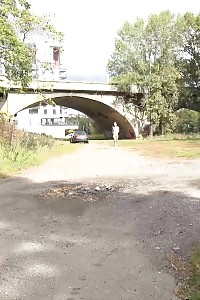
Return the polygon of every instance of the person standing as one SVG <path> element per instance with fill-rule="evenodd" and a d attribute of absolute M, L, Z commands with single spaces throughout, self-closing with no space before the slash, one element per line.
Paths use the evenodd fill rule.
<path fill-rule="evenodd" d="M 112 128 L 113 137 L 114 141 L 114 146 L 116 147 L 118 142 L 119 134 L 119 127 L 115 121 L 114 124 Z"/>

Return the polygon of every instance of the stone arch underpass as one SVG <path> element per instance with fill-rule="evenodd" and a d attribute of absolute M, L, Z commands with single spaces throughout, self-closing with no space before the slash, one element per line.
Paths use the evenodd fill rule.
<path fill-rule="evenodd" d="M 95 95 L 86 95 L 75 93 L 60 93 L 56 94 L 54 93 L 52 94 L 46 94 L 45 97 L 54 101 L 58 105 L 75 109 L 85 114 L 95 121 L 98 125 L 102 132 L 108 138 L 112 136 L 111 130 L 113 122 L 116 121 L 120 128 L 120 138 L 129 139 L 135 139 L 137 135 L 136 129 L 134 125 L 136 120 L 127 117 L 127 114 L 124 113 L 122 108 L 116 106 L 115 101 L 116 97 L 111 95 L 107 96 Z M 33 94 L 31 95 L 21 95 L 27 101 L 22 101 L 22 97 L 19 97 L 19 100 L 15 99 L 15 109 L 12 109 L 12 115 L 15 115 L 22 110 L 36 106 L 38 106 L 45 99 L 40 95 L 36 96 L 38 97 L 33 97 Z M 11 96 L 9 102 L 9 108 L 13 107 L 11 103 Z M 20 95 L 19 94 L 14 97 L 20 96 Z"/>

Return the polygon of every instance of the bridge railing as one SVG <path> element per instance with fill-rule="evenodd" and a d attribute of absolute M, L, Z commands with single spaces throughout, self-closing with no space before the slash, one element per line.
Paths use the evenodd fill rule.
<path fill-rule="evenodd" d="M 35 90 L 52 91 L 56 90 L 63 91 L 69 90 L 67 91 L 77 91 L 104 92 L 109 92 L 107 93 L 117 92 L 117 88 L 115 85 L 103 83 L 87 82 L 66 81 L 60 80 L 62 81 L 56 81 L 38 80 L 40 81 L 35 80 L 30 83 L 27 88 L 28 89 Z M 19 82 L 11 82 L 6 79 L 5 76 L 2 79 L 0 75 L 0 87 L 3 86 L 9 89 L 20 89 L 22 88 Z M 135 93 L 137 93 L 137 87 L 133 85 L 132 90 Z"/>

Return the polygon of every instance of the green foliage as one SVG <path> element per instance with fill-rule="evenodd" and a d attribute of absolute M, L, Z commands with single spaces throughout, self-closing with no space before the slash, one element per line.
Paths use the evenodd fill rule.
<path fill-rule="evenodd" d="M 199 300 L 200 300 L 200 248 L 198 248 L 187 263 L 185 263 L 185 271 L 183 275 L 183 281 L 181 285 L 180 286 L 179 292 L 182 299 Z"/>
<path fill-rule="evenodd" d="M 60 42 L 61 42 L 63 38 L 63 33 L 59 32 L 51 25 L 50 20 L 50 19 L 45 16 L 38 16 L 34 15 L 31 11 L 26 9 L 22 9 L 20 12 L 20 17 L 16 20 L 16 24 L 18 32 L 23 42 L 25 41 L 27 37 L 34 33 L 38 34 L 43 35 L 50 38 L 55 39 Z"/>
<path fill-rule="evenodd" d="M 4 177 L 12 174 L 23 169 L 28 167 L 37 165 L 51 156 L 54 155 L 62 154 L 76 150 L 76 145 L 66 145 L 66 143 L 62 143 L 53 139 L 53 138 L 48 136 L 24 132 L 20 130 L 17 130 L 15 126 L 6 121 L 6 119 L 2 116 L 0 119 L 0 160 L 1 164 L 0 177 Z"/>
<path fill-rule="evenodd" d="M 76 117 L 69 117 L 68 120 L 72 122 L 78 123 L 79 127 L 80 130 L 84 130 L 85 131 L 90 135 L 95 135 L 102 134 L 102 132 L 97 123 L 90 118 L 91 117 L 85 116 L 81 116 L 77 115 Z"/>
<path fill-rule="evenodd" d="M 192 133 L 196 133 L 200 132 L 200 113 L 198 113 L 198 112 L 186 109 L 185 109 L 178 111 L 176 114 L 177 120 L 176 118 L 176 123 L 175 132 L 180 133 L 187 133 L 185 134 Z"/>
<path fill-rule="evenodd" d="M 6 71 L 6 77 L 10 80 L 16 81 L 21 83 L 22 87 L 26 87 L 31 80 L 32 76 L 31 70 L 35 59 L 35 54 L 33 50 L 28 45 L 24 43 L 27 36 L 31 34 L 44 34 L 51 38 L 56 39 L 60 41 L 62 40 L 62 34 L 56 31 L 47 18 L 35 16 L 32 12 L 31 14 L 30 5 L 27 1 L 23 0 L 1 0 L 0 3 L 0 63 L 4 64 Z"/>
<path fill-rule="evenodd" d="M 181 49 L 181 58 L 178 63 L 180 69 L 183 75 L 183 84 L 181 98 L 179 103 L 185 107 L 193 107 L 199 111 L 200 111 L 200 80 L 199 82 L 200 74 L 200 13 L 196 15 L 192 13 L 187 13 L 181 17 L 179 21 L 182 25 L 183 31 L 182 30 L 183 37 L 183 41 Z"/>
<path fill-rule="evenodd" d="M 13 162 L 16 162 L 20 156 L 20 160 L 26 160 L 29 156 L 31 152 L 37 152 L 42 148 L 46 148 L 50 150 L 54 144 L 54 139 L 50 137 L 43 135 L 39 135 L 25 132 L 17 129 L 14 124 L 9 123 L 4 117 L 1 117 L 0 122 L 0 144 L 1 156 Z"/>
<path fill-rule="evenodd" d="M 108 63 L 108 71 L 113 83 L 117 85 L 118 89 L 129 95 L 129 100 L 135 105 L 135 100 L 132 93 L 132 86 L 137 86 L 138 91 L 144 93 L 146 96 L 141 106 L 145 113 L 150 125 L 150 134 L 152 135 L 156 128 L 162 134 L 169 130 L 174 130 L 176 119 L 176 111 L 178 107 L 183 107 L 186 97 L 189 104 L 195 99 L 196 106 L 200 108 L 200 99 L 196 92 L 199 93 L 200 63 L 200 15 L 186 14 L 183 16 L 176 17 L 168 11 L 164 11 L 157 15 L 151 15 L 146 23 L 143 19 L 138 19 L 132 24 L 126 22 L 118 32 L 118 36 L 115 42 L 115 49 L 113 54 Z"/>

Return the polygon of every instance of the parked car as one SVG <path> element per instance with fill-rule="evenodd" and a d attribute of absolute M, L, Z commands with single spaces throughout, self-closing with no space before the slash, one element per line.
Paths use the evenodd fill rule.
<path fill-rule="evenodd" d="M 74 133 L 70 133 L 66 135 L 65 138 L 67 141 L 70 141 L 73 134 Z"/>
<path fill-rule="evenodd" d="M 89 141 L 89 137 L 85 131 L 77 131 L 73 133 L 71 139 L 70 138 L 70 143 L 75 143 L 79 142 L 88 143 Z"/>

